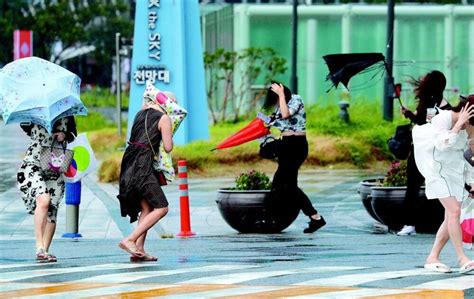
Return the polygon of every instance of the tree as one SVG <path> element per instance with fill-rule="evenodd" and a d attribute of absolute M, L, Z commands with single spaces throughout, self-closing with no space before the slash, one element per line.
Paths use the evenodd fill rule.
<path fill-rule="evenodd" d="M 4 14 L 0 18 L 0 40 L 12 40 L 13 29 L 33 29 L 34 55 L 45 59 L 59 62 L 58 57 L 61 53 L 54 53 L 53 46 L 56 42 L 61 41 L 63 52 L 66 48 L 88 45 L 94 45 L 96 49 L 87 56 L 94 60 L 97 65 L 109 70 L 115 51 L 115 32 L 120 32 L 125 38 L 131 38 L 133 31 L 133 21 L 129 17 L 130 8 L 126 0 L 106 1 L 62 0 L 46 0 L 34 5 L 21 1 L 0 0 L 0 6 Z M 12 43 L 7 43 L 0 44 L 0 64 L 9 62 L 12 58 Z"/>

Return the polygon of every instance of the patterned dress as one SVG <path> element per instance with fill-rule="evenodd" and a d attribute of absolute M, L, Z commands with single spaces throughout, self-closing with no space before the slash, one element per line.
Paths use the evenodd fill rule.
<path fill-rule="evenodd" d="M 122 217 L 130 217 L 131 224 L 136 221 L 141 210 L 140 203 L 142 199 L 146 200 L 149 204 L 155 208 L 163 208 L 168 206 L 168 202 L 161 188 L 160 178 L 158 172 L 153 169 L 153 152 L 149 145 L 152 145 L 155 152 L 158 152 L 159 146 L 162 139 L 161 133 L 158 129 L 158 123 L 163 114 L 153 109 L 146 109 L 138 112 L 133 123 L 129 144 L 122 159 L 121 167 L 119 193 L 117 197 L 120 201 L 121 213 Z M 147 129 L 145 131 L 145 120 Z"/>
<path fill-rule="evenodd" d="M 42 194 L 49 194 L 51 198 L 50 205 L 48 211 L 48 222 L 56 223 L 57 211 L 64 193 L 65 186 L 62 174 L 51 171 L 44 171 L 41 169 L 39 159 L 42 146 L 51 146 L 52 140 L 52 135 L 48 133 L 44 127 L 34 124 L 30 125 L 21 125 L 22 129 L 28 134 L 32 140 L 26 152 L 25 156 L 17 174 L 17 185 L 20 191 L 27 210 L 30 214 L 34 214 L 36 206 L 36 198 Z M 54 127 L 53 133 L 63 132 L 66 136 L 66 141 L 70 142 L 74 140 L 74 137 L 77 133 L 74 117 L 67 117 L 57 121 Z"/>

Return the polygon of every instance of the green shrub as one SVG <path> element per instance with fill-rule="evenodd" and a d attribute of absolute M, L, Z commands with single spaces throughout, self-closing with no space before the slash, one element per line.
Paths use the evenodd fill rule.
<path fill-rule="evenodd" d="M 86 132 L 93 131 L 105 128 L 111 128 L 115 126 L 115 124 L 111 121 L 106 118 L 101 114 L 100 113 L 89 110 L 88 115 L 86 116 L 77 116 L 75 119 L 78 132 Z"/>
<path fill-rule="evenodd" d="M 95 87 L 90 90 L 85 91 L 81 93 L 81 99 L 86 107 L 116 107 L 117 100 L 116 99 L 116 95 L 112 93 L 109 88 Z M 122 108 L 125 108 L 129 106 L 129 94 L 124 92 L 121 95 Z"/>
<path fill-rule="evenodd" d="M 235 180 L 236 187 L 233 189 L 238 190 L 271 190 L 271 182 L 269 177 L 265 173 L 258 171 L 252 170 L 245 173 L 241 173 Z"/>

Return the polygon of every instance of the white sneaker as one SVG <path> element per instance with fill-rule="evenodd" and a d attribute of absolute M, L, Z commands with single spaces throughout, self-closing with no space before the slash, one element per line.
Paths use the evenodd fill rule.
<path fill-rule="evenodd" d="M 407 225 L 403 225 L 405 226 L 396 234 L 400 236 L 405 235 L 416 235 L 416 231 L 414 226 Z"/>

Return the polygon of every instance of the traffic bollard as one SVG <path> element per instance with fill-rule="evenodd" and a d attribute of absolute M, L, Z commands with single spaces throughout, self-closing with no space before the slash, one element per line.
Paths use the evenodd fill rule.
<path fill-rule="evenodd" d="M 83 236 L 78 232 L 79 214 L 79 208 L 81 196 L 81 182 L 80 181 L 73 183 L 66 183 L 65 186 L 66 216 L 66 232 L 61 236 L 64 238 L 80 238 Z"/>
<path fill-rule="evenodd" d="M 181 231 L 176 235 L 182 237 L 195 236 L 195 233 L 191 231 L 190 217 L 189 202 L 188 190 L 187 169 L 186 160 L 179 160 L 178 163 L 179 191 L 180 189 L 180 207 L 181 227 Z"/>

